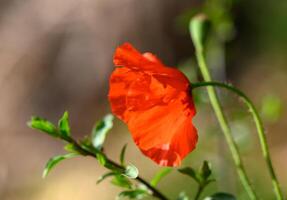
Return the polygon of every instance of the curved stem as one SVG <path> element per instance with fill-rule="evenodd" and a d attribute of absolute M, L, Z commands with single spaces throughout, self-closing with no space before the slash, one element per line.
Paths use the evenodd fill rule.
<path fill-rule="evenodd" d="M 237 146 L 232 136 L 230 127 L 227 122 L 226 118 L 224 114 L 218 99 L 216 92 L 213 87 L 207 87 L 207 90 L 210 100 L 212 106 L 219 123 L 225 137 L 233 158 L 240 180 L 247 193 L 250 198 L 250 199 L 254 200 L 258 199 L 256 194 L 255 194 L 254 190 L 251 186 L 251 184 L 246 172 L 246 171 L 242 163 L 242 160 Z M 196 46 L 196 56 L 199 66 L 201 72 L 203 77 L 204 81 L 211 81 L 212 79 L 205 61 L 203 52 L 203 48 L 200 48 Z"/>
<path fill-rule="evenodd" d="M 201 83 L 196 83 L 192 84 L 192 89 L 199 88 L 199 87 L 214 86 L 224 88 L 235 93 L 240 97 L 244 100 L 243 101 L 249 109 L 253 117 L 254 122 L 255 122 L 262 151 L 264 159 L 265 159 L 272 181 L 272 183 L 276 197 L 279 200 L 283 200 L 283 195 L 279 185 L 279 182 L 276 176 L 272 163 L 268 145 L 262 121 L 254 105 L 250 99 L 241 91 L 233 86 L 228 84 L 217 82 L 199 82 Z"/>
<path fill-rule="evenodd" d="M 136 180 L 144 185 L 151 191 L 153 196 L 161 200 L 168 200 L 168 198 L 160 192 L 157 188 L 153 187 L 150 183 L 143 178 L 139 176 L 136 179 Z M 71 143 L 79 150 L 85 155 L 87 155 L 93 157 L 97 159 L 97 158 L 96 154 L 81 147 L 74 139 L 70 138 L 62 138 L 65 140 L 70 143 Z M 116 168 L 117 168 L 124 171 L 125 169 L 124 167 L 112 160 L 108 158 L 106 158 L 107 162 L 108 162 Z"/>

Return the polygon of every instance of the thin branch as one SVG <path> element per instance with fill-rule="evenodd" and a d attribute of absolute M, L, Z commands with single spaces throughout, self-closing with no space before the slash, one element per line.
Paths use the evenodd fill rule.
<path fill-rule="evenodd" d="M 157 188 L 153 187 L 150 183 L 143 178 L 139 176 L 134 180 L 136 180 L 143 184 L 151 191 L 153 196 L 161 200 L 168 200 L 168 198 L 160 192 Z M 85 155 L 87 155 L 93 157 L 97 159 L 97 158 L 96 154 L 85 149 L 80 146 L 74 139 L 70 138 L 61 138 L 68 142 L 74 145 L 79 151 Z M 124 171 L 125 169 L 124 167 L 112 160 L 108 158 L 106 158 L 107 161 L 116 168 L 117 168 Z"/>

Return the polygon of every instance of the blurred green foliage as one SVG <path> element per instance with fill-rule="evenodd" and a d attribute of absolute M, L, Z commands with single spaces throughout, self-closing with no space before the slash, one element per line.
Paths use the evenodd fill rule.
<path fill-rule="evenodd" d="M 276 95 L 268 94 L 262 98 L 261 113 L 263 118 L 267 121 L 273 123 L 277 121 L 278 121 L 282 114 L 283 110 L 283 103 L 280 97 Z"/>

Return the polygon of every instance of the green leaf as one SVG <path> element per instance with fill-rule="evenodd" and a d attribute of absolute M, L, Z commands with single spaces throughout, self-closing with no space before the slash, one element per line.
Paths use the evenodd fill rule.
<path fill-rule="evenodd" d="M 123 167 L 125 164 L 125 154 L 127 146 L 127 144 L 125 144 L 122 149 L 120 155 L 120 162 Z"/>
<path fill-rule="evenodd" d="M 185 192 L 181 192 L 178 197 L 177 200 L 189 200 L 189 198 L 186 194 Z"/>
<path fill-rule="evenodd" d="M 57 131 L 57 128 L 50 122 L 45 119 L 38 117 L 32 117 L 30 121 L 27 124 L 29 127 L 47 133 L 52 136 L 54 137 L 58 137 L 59 135 Z"/>
<path fill-rule="evenodd" d="M 79 153 L 79 151 L 77 147 L 73 144 L 71 143 L 69 143 L 65 145 L 64 148 L 67 152 L 74 153 Z"/>
<path fill-rule="evenodd" d="M 103 174 L 105 175 L 100 176 L 98 180 L 97 179 L 97 184 L 101 183 L 101 182 L 107 178 L 115 175 L 115 173 L 113 172 L 109 172 L 107 173 Z"/>
<path fill-rule="evenodd" d="M 111 170 L 115 173 L 122 174 L 124 173 L 124 170 L 123 169 L 116 166 L 108 160 L 106 160 L 106 163 L 104 167 Z"/>
<path fill-rule="evenodd" d="M 101 151 L 95 148 L 90 144 L 89 145 L 89 140 L 87 144 L 86 141 L 81 141 L 80 144 L 81 147 L 85 150 L 96 156 L 97 159 L 99 163 L 100 164 L 106 168 L 111 170 L 117 173 L 121 173 L 120 174 L 124 172 L 124 170 L 116 166 L 108 160 L 105 154 Z M 82 152 L 81 153 L 83 155 L 87 155 Z"/>
<path fill-rule="evenodd" d="M 92 144 L 91 137 L 87 136 L 83 136 L 85 137 L 81 139 L 80 142 L 80 143 L 90 147 L 93 147 L 95 149 Z M 99 151 L 98 149 L 97 151 Z"/>
<path fill-rule="evenodd" d="M 101 153 L 97 153 L 96 156 L 99 163 L 103 166 L 105 166 L 107 162 L 106 156 L 105 155 Z"/>
<path fill-rule="evenodd" d="M 68 153 L 70 154 L 60 155 L 56 156 L 51 158 L 47 163 L 44 170 L 42 177 L 44 178 L 47 177 L 47 176 L 52 169 L 60 162 L 68 158 L 70 158 L 80 155 L 76 153 Z"/>
<path fill-rule="evenodd" d="M 125 188 L 131 189 L 132 185 L 132 184 L 125 176 L 118 174 L 116 174 L 112 180 L 111 183 L 115 185 L 120 187 Z"/>
<path fill-rule="evenodd" d="M 185 168 L 178 169 L 179 172 L 192 178 L 197 182 L 200 183 L 201 180 L 200 180 L 199 176 L 193 168 L 189 167 L 185 167 Z"/>
<path fill-rule="evenodd" d="M 132 190 L 122 191 L 118 196 L 119 198 L 124 197 L 128 197 L 130 199 L 141 199 L 146 195 L 148 194 L 147 191 L 139 189 L 134 189 L 136 190 Z"/>
<path fill-rule="evenodd" d="M 208 179 L 212 172 L 211 169 L 211 165 L 208 161 L 204 161 L 202 167 L 201 165 L 200 174 L 201 178 L 205 181 Z"/>
<path fill-rule="evenodd" d="M 112 114 L 107 114 L 103 119 L 98 122 L 97 123 L 92 132 L 92 143 L 95 148 L 101 150 L 103 146 L 106 136 L 109 131 L 113 126 L 113 120 L 114 118 Z"/>
<path fill-rule="evenodd" d="M 236 197 L 231 194 L 221 192 L 217 192 L 219 193 L 216 193 L 210 196 L 204 198 L 204 200 L 236 200 Z"/>
<path fill-rule="evenodd" d="M 68 112 L 67 111 L 65 112 L 64 113 L 61 119 L 59 120 L 58 125 L 61 135 L 65 138 L 70 137 L 70 133 L 69 118 Z"/>
<path fill-rule="evenodd" d="M 90 152 L 95 155 L 99 154 L 103 154 L 100 150 L 96 149 L 90 144 L 89 145 L 89 140 L 83 140 L 85 141 L 80 141 L 80 144 L 81 148 L 82 148 L 87 151 Z"/>
<path fill-rule="evenodd" d="M 150 183 L 151 185 L 155 187 L 159 183 L 162 178 L 169 174 L 172 170 L 172 168 L 162 168 L 153 178 Z"/>
<path fill-rule="evenodd" d="M 137 168 L 133 165 L 131 165 L 131 164 L 127 166 L 123 175 L 127 176 L 129 178 L 134 179 L 138 177 L 139 172 Z"/>

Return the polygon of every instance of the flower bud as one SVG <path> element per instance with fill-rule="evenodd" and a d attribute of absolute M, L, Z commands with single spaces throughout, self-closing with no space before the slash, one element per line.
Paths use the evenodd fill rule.
<path fill-rule="evenodd" d="M 195 16 L 190 20 L 189 29 L 191 36 L 192 39 L 195 46 L 196 50 L 202 51 L 203 50 L 203 46 L 208 34 L 210 26 L 210 22 L 205 14 L 199 14 Z"/>

